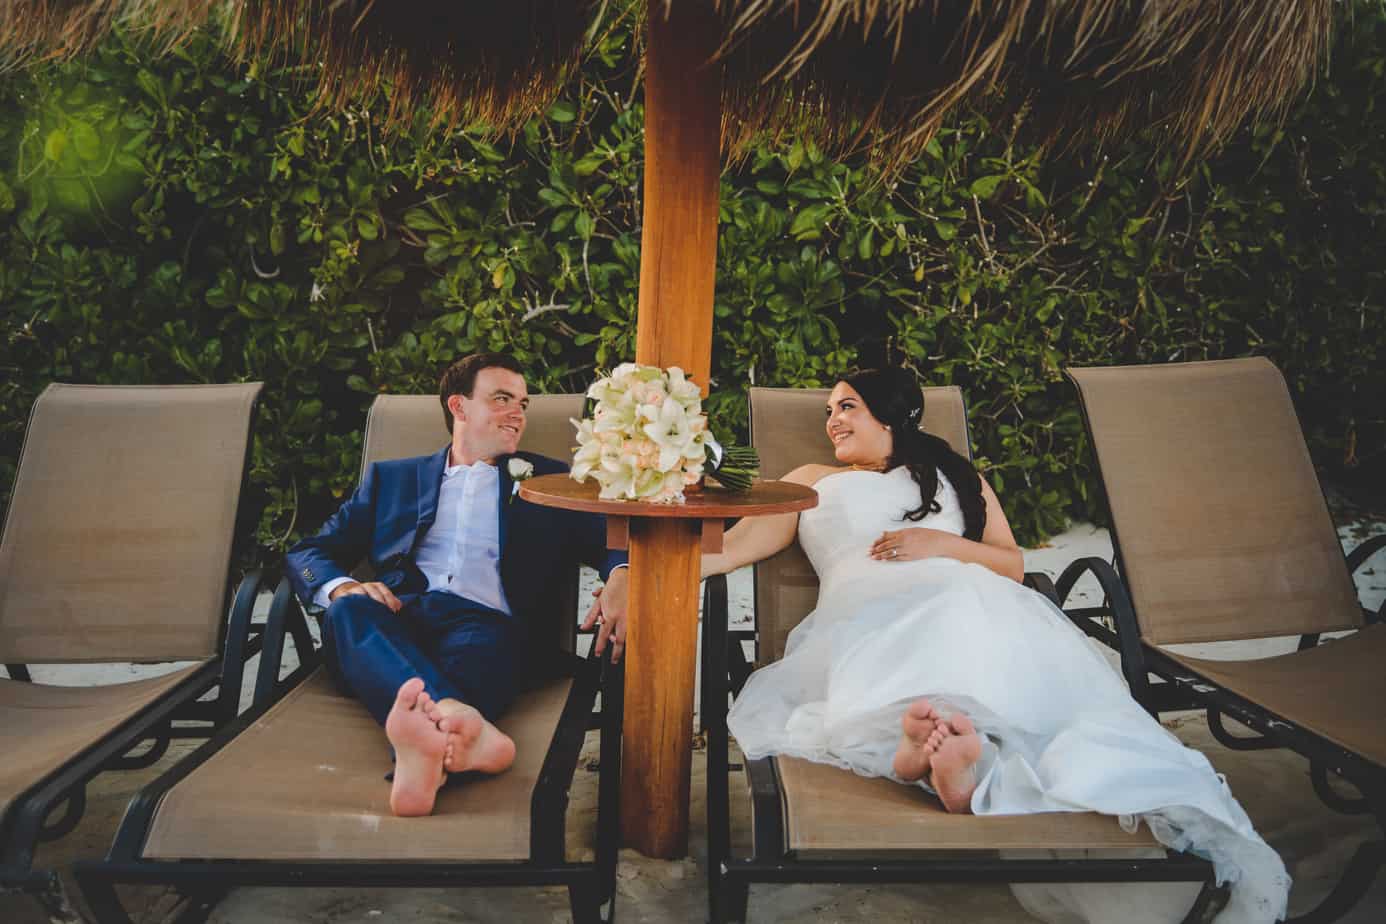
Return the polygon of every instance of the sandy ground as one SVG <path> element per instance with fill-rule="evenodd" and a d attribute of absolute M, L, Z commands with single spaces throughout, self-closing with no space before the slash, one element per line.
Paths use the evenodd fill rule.
<path fill-rule="evenodd" d="M 1172 715 L 1166 724 L 1190 746 L 1201 749 L 1224 775 L 1267 841 L 1281 853 L 1295 881 L 1291 913 L 1307 912 L 1328 891 L 1356 847 L 1376 833 L 1369 819 L 1330 812 L 1313 796 L 1305 761 L 1285 751 L 1232 752 L 1215 743 L 1199 715 Z M 565 889 L 424 890 L 263 888 L 235 890 L 215 909 L 210 920 L 219 924 L 433 922 L 567 921 L 569 916 Z M 755 921 L 1023 922 L 1032 920 L 1003 886 L 896 886 L 795 885 L 753 887 L 749 915 Z M 618 913 L 625 922 L 701 921 L 706 919 L 705 758 L 700 748 L 694 752 L 689 858 L 679 861 L 654 861 L 623 850 L 619 872 Z M 63 869 L 73 860 L 104 854 L 127 801 L 142 786 L 195 747 L 194 741 L 175 744 L 163 760 L 149 770 L 102 775 L 90 786 L 88 811 L 78 829 L 63 840 L 41 848 L 36 866 Z M 1111 556 L 1106 531 L 1079 525 L 1042 549 L 1026 551 L 1027 569 L 1055 573 L 1080 555 Z M 0 893 L 0 923 L 17 924 L 80 920 L 81 907 L 69 877 L 63 874 L 64 900 L 44 909 L 27 897 Z M 596 773 L 585 767 L 596 759 L 596 735 L 591 735 L 575 781 L 569 821 L 571 841 L 589 840 L 595 817 Z M 54 683 L 118 682 L 165 668 L 118 665 L 35 669 L 35 680 Z M 128 893 L 139 924 L 171 923 L 180 907 L 176 896 L 156 888 Z M 1207 657 L 1258 657 L 1293 649 L 1293 638 L 1192 648 Z M 1342 920 L 1351 924 L 1386 922 L 1386 874 L 1382 874 L 1365 900 Z M 1363 601 L 1375 609 L 1386 596 L 1386 554 L 1358 575 Z M 742 627 L 752 620 L 749 571 L 731 576 L 731 623 Z M 748 802 L 734 799 L 733 837 L 744 848 L 749 839 Z M 1096 602 L 1097 588 L 1079 586 L 1080 599 Z M 1347 526 L 1344 536 L 1361 534 Z"/>

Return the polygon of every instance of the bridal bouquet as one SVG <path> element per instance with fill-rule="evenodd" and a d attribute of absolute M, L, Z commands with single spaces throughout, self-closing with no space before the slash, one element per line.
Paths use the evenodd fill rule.
<path fill-rule="evenodd" d="M 600 498 L 636 500 L 658 503 L 683 503 L 685 491 L 700 483 L 709 463 L 725 486 L 744 490 L 758 472 L 745 465 L 747 450 L 723 451 L 707 430 L 707 419 L 702 410 L 700 389 L 677 366 L 666 369 L 626 362 L 588 388 L 587 396 L 596 401 L 592 417 L 575 421 L 578 444 L 570 476 L 581 483 L 591 476 L 598 481 Z"/>

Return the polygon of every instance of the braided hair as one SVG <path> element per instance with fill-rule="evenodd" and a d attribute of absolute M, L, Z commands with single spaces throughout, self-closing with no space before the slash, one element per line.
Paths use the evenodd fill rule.
<path fill-rule="evenodd" d="M 902 465 L 906 467 L 921 490 L 921 506 L 904 514 L 907 520 L 918 522 L 930 513 L 940 512 L 941 507 L 935 496 L 938 490 L 938 472 L 942 471 L 956 492 L 964 519 L 964 538 L 980 542 L 986 523 L 986 510 L 979 476 L 970 460 L 954 451 L 947 441 L 920 428 L 923 411 L 923 397 L 919 386 L 912 373 L 897 368 L 859 370 L 841 379 L 857 392 L 873 417 L 890 428 L 893 439 L 892 453 L 886 461 L 886 472 Z"/>

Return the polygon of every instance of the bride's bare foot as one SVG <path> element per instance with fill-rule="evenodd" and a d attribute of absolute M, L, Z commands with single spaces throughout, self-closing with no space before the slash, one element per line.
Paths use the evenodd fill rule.
<path fill-rule="evenodd" d="M 910 704 L 901 719 L 902 735 L 893 763 L 894 772 L 901 780 L 914 781 L 923 778 L 928 772 L 932 756 L 941 741 L 933 741 L 940 726 L 939 716 L 927 699 L 920 699 Z"/>
<path fill-rule="evenodd" d="M 436 702 L 430 714 L 446 737 L 447 743 L 444 766 L 448 772 L 479 771 L 489 773 L 498 773 L 510 767 L 514 760 L 516 751 L 513 741 L 488 721 L 473 707 L 451 698 Z"/>
<path fill-rule="evenodd" d="M 948 733 L 942 735 L 931 759 L 931 784 L 949 813 L 971 813 L 970 801 L 976 786 L 975 766 L 981 755 L 981 740 L 971 720 L 965 715 L 957 714 L 939 723 L 939 729 L 947 728 Z"/>
<path fill-rule="evenodd" d="M 395 766 L 390 802 L 392 812 L 398 816 L 419 816 L 431 814 L 437 791 L 446 777 L 443 764 L 447 738 L 429 718 L 426 710 L 434 704 L 424 690 L 424 682 L 417 677 L 402 684 L 385 724 L 386 735 L 395 751 Z"/>

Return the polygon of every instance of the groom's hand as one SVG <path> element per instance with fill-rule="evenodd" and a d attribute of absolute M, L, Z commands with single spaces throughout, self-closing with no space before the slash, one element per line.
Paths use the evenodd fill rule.
<path fill-rule="evenodd" d="M 334 588 L 329 598 L 332 602 L 347 594 L 360 594 L 368 596 L 387 607 L 393 612 L 398 612 L 402 606 L 401 602 L 386 585 L 380 582 L 349 582 Z"/>
<path fill-rule="evenodd" d="M 611 658 L 613 662 L 619 661 L 624 651 L 626 634 L 625 623 L 627 611 L 628 579 L 628 568 L 618 568 L 610 573 L 604 586 L 593 591 L 595 599 L 582 624 L 582 629 L 589 630 L 595 624 L 599 625 L 594 649 L 599 655 L 604 651 L 609 638 L 612 646 Z"/>

